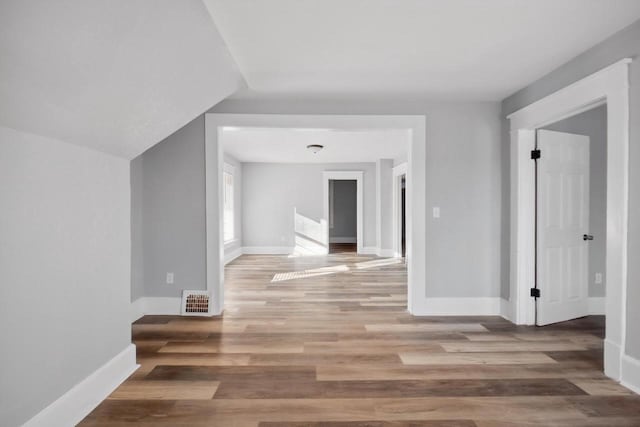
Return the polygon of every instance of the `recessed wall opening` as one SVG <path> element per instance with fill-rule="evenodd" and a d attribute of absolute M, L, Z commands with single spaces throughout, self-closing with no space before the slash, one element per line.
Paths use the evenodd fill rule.
<path fill-rule="evenodd" d="M 393 214 L 393 208 L 404 209 L 402 194 L 407 183 L 406 171 L 395 181 L 394 164 L 406 164 L 410 133 L 405 129 L 343 129 L 225 126 L 218 133 L 223 146 L 224 246 L 225 265 L 224 274 L 230 277 L 226 282 L 234 296 L 252 273 L 250 266 L 260 265 L 263 272 L 272 271 L 271 282 L 289 287 L 313 285 L 323 279 L 326 290 L 345 281 L 352 294 L 350 301 L 355 305 L 385 303 L 374 298 L 391 298 L 387 306 L 406 308 L 407 295 L 406 270 L 402 250 L 397 253 L 393 250 L 393 217 L 398 216 L 400 233 L 405 216 Z M 392 289 L 368 289 L 366 283 L 371 280 L 381 280 L 394 276 L 395 283 Z M 233 241 L 229 239 L 229 228 L 237 223 L 241 226 Z M 230 182 L 236 183 L 235 191 L 229 190 Z M 396 202 L 392 201 L 393 194 L 401 198 Z M 238 192 L 241 200 L 232 200 Z"/>
<path fill-rule="evenodd" d="M 329 216 L 328 220 L 329 232 L 329 253 L 357 253 L 357 224 L 358 220 L 357 209 L 357 180 L 346 179 L 342 180 L 338 179 L 330 179 L 328 200 L 329 206 Z"/>
<path fill-rule="evenodd" d="M 414 254 L 421 261 L 424 257 L 424 197 L 414 199 L 413 195 L 424 193 L 424 167 L 414 172 L 410 164 L 424 162 L 424 118 L 397 116 L 281 116 L 206 114 L 207 226 L 207 283 L 213 298 L 213 314 L 221 314 L 225 306 L 224 299 L 225 264 L 242 254 L 300 259 L 294 266 L 306 267 L 275 274 L 271 282 L 282 284 L 320 277 L 326 279 L 346 274 L 362 277 L 365 282 L 373 280 L 379 270 L 404 271 L 396 284 L 407 283 L 401 299 L 393 298 L 385 304 L 402 305 L 412 311 L 414 302 L 424 298 L 424 262 L 411 263 Z M 237 242 L 225 242 L 223 228 L 225 211 L 218 196 L 224 193 L 224 162 L 234 166 L 234 197 L 234 213 L 241 212 L 233 223 L 241 229 L 235 234 Z M 330 253 L 334 256 L 353 255 L 337 264 L 325 258 Z M 401 164 L 404 171 L 396 189 L 394 170 Z M 396 252 L 394 240 L 397 235 L 399 244 Z M 269 258 L 258 258 L 256 262 L 267 262 Z M 385 302 L 371 300 L 372 305 Z M 367 298 L 364 291 L 356 294 Z M 402 256 L 408 261 L 404 267 Z"/>

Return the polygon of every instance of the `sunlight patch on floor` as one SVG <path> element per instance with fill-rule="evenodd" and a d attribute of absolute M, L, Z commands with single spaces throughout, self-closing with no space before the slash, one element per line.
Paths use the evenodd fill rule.
<path fill-rule="evenodd" d="M 339 266 L 334 266 L 318 268 L 292 272 L 280 273 L 275 274 L 271 282 L 277 282 L 298 279 L 327 275 L 343 272 L 349 271 L 349 267 L 345 265 L 337 265 Z"/>
<path fill-rule="evenodd" d="M 368 261 L 356 263 L 355 266 L 356 269 L 365 269 L 372 268 L 381 267 L 399 264 L 405 261 L 401 258 L 387 258 L 383 259 L 379 259 Z"/>

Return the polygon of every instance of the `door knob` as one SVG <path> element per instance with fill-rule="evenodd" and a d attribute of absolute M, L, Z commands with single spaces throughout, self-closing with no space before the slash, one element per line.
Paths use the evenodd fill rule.
<path fill-rule="evenodd" d="M 583 240 L 585 241 L 589 241 L 594 239 L 594 236 L 592 235 L 584 234 L 583 236 Z"/>

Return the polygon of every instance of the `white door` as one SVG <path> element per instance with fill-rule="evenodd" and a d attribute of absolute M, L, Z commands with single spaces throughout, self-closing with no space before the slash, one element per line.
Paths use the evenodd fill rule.
<path fill-rule="evenodd" d="M 537 279 L 540 296 L 537 301 L 537 325 L 544 325 L 568 320 L 588 315 L 588 240 L 583 239 L 589 232 L 589 137 L 585 136 L 545 130 L 539 130 L 537 142 L 542 155 L 538 161 L 537 220 L 538 255 L 537 260 Z"/>

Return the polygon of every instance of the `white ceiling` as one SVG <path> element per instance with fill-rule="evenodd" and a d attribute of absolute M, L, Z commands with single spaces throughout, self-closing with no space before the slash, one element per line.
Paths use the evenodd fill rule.
<path fill-rule="evenodd" d="M 224 151 L 242 162 L 295 163 L 341 163 L 374 162 L 380 159 L 389 159 L 406 160 L 408 151 L 409 131 L 405 129 L 373 130 L 292 129 L 288 128 L 224 128 L 222 132 L 222 141 L 224 145 Z M 319 144 L 325 147 L 315 155 L 305 147 L 312 144 Z"/>
<path fill-rule="evenodd" d="M 128 158 L 132 158 L 163 139 L 236 90 L 244 84 L 242 76 L 201 0 L 58 0 L 1 0 L 0 5 L 0 125 L 54 138 Z"/>
<path fill-rule="evenodd" d="M 0 125 L 54 138 L 128 158 L 140 154 L 228 96 L 249 84 L 246 94 L 253 96 L 282 95 L 321 96 L 379 95 L 393 97 L 500 100 L 640 17 L 640 0 L 134 0 L 0 0 Z"/>
<path fill-rule="evenodd" d="M 552 70 L 640 17 L 640 1 L 636 0 L 273 0 L 265 1 L 243 0 L 205 0 L 221 33 L 253 93 L 306 94 L 402 95 L 481 100 L 500 100 Z"/>

